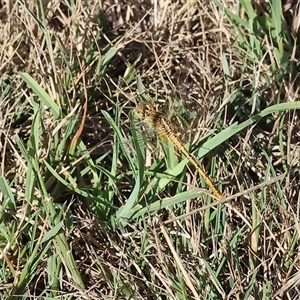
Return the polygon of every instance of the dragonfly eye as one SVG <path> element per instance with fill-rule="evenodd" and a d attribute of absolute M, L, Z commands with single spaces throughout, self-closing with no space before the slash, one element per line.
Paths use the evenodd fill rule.
<path fill-rule="evenodd" d="M 154 109 L 151 103 L 147 103 L 146 105 L 145 103 L 144 114 L 147 115 L 151 114 L 154 110 Z"/>

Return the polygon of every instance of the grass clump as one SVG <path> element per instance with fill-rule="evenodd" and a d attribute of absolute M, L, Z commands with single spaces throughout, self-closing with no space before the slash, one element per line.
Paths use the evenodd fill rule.
<path fill-rule="evenodd" d="M 4 298 L 95 299 L 103 298 L 166 299 L 297 299 L 299 275 L 298 250 L 299 141 L 298 38 L 298 5 L 277 1 L 178 1 L 170 3 L 145 1 L 138 5 L 120 1 L 116 4 L 108 1 L 100 7 L 98 2 L 68 1 L 53 3 L 6 2 L 1 9 L 2 66 L 0 70 L 1 104 L 0 248 L 1 263 L 0 292 Z M 216 201 L 188 160 L 169 144 L 146 134 L 142 122 L 137 122 L 130 112 L 140 101 L 150 101 L 178 123 L 178 130 L 189 149 L 225 195 L 224 202 Z"/>

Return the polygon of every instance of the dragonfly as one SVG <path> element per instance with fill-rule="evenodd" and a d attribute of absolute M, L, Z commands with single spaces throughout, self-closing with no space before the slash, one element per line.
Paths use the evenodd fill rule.
<path fill-rule="evenodd" d="M 176 148 L 187 157 L 187 158 L 194 166 L 198 172 L 204 179 L 206 183 L 211 189 L 216 197 L 220 200 L 224 198 L 223 194 L 217 189 L 213 182 L 210 178 L 202 168 L 196 159 L 185 147 L 183 143 L 179 138 L 173 129 L 174 126 L 164 113 L 156 111 L 153 105 L 149 102 L 140 102 L 135 108 L 135 112 L 137 116 L 145 122 L 159 137 L 169 140 L 174 146 Z"/>

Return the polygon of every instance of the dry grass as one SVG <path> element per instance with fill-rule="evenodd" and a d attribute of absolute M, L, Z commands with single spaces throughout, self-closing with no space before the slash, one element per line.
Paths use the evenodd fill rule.
<path fill-rule="evenodd" d="M 252 299 L 299 299 L 299 173 L 300 141 L 299 110 L 291 109 L 299 97 L 299 52 L 298 48 L 299 26 L 299 5 L 286 0 L 282 5 L 282 33 L 273 33 L 270 3 L 253 0 L 253 10 L 257 16 L 252 29 L 242 26 L 213 1 L 144 1 L 78 1 L 74 4 L 61 1 L 1 1 L 0 6 L 1 49 L 0 86 L 0 142 L 1 164 L 0 256 L 3 260 L 0 281 L 0 291 L 6 299 L 49 297 L 60 299 Z M 202 164 L 221 186 L 227 198 L 223 205 L 213 201 L 201 187 L 201 179 L 173 157 L 167 157 L 167 163 L 154 153 L 144 170 L 143 145 L 129 137 L 139 133 L 128 120 L 129 111 L 137 102 L 152 98 L 158 106 L 183 117 L 189 112 L 193 112 L 192 130 L 186 131 L 185 138 L 193 141 L 193 149 L 197 149 L 213 136 L 246 121 L 248 125 L 225 138 L 203 160 Z M 241 5 L 238 15 L 245 21 L 250 17 L 249 7 Z M 24 73 L 28 73 L 45 90 L 46 96 L 37 85 L 25 83 Z M 230 11 L 236 13 L 237 1 L 220 1 Z M 274 113 L 258 117 L 263 111 L 274 105 Z M 84 156 L 82 150 L 96 145 L 96 150 Z M 194 151 L 197 157 L 202 158 L 201 152 Z M 115 141 L 123 141 L 117 149 Z M 87 104 L 87 119 L 83 111 Z M 114 146 L 101 147 L 108 142 Z M 278 108 L 279 103 L 287 106 Z"/>

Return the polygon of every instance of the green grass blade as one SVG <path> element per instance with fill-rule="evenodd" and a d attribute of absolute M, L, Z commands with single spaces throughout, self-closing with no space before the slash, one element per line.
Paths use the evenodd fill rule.
<path fill-rule="evenodd" d="M 199 158 L 205 157 L 205 155 L 231 137 L 238 133 L 252 124 L 273 113 L 278 113 L 283 111 L 287 111 L 291 110 L 300 109 L 300 102 L 291 102 L 287 103 L 282 103 L 274 105 L 263 110 L 262 112 L 251 117 L 247 120 L 240 124 L 236 123 L 233 124 L 203 144 L 203 146 L 198 150 L 193 153 Z"/>
<path fill-rule="evenodd" d="M 9 209 L 13 212 L 16 211 L 16 205 L 15 198 L 7 181 L 5 177 L 0 176 L 0 189 L 3 194 L 4 197 L 4 201 L 2 201 L 2 207 L 5 208 L 6 206 L 7 205 Z"/>
<path fill-rule="evenodd" d="M 140 217 L 167 207 L 181 203 L 191 199 L 199 197 L 202 193 L 197 189 L 191 189 L 191 190 L 184 192 L 181 193 L 173 197 L 167 198 L 165 198 L 150 204 L 146 207 L 142 208 L 141 210 L 139 206 L 137 206 L 134 210 L 134 211 L 138 211 L 134 216 L 133 214 L 133 219 L 139 218 Z"/>
<path fill-rule="evenodd" d="M 55 119 L 58 119 L 60 115 L 60 109 L 56 103 L 54 101 L 40 85 L 28 74 L 26 73 L 21 73 L 21 77 L 45 105 L 49 108 L 53 115 Z"/>

